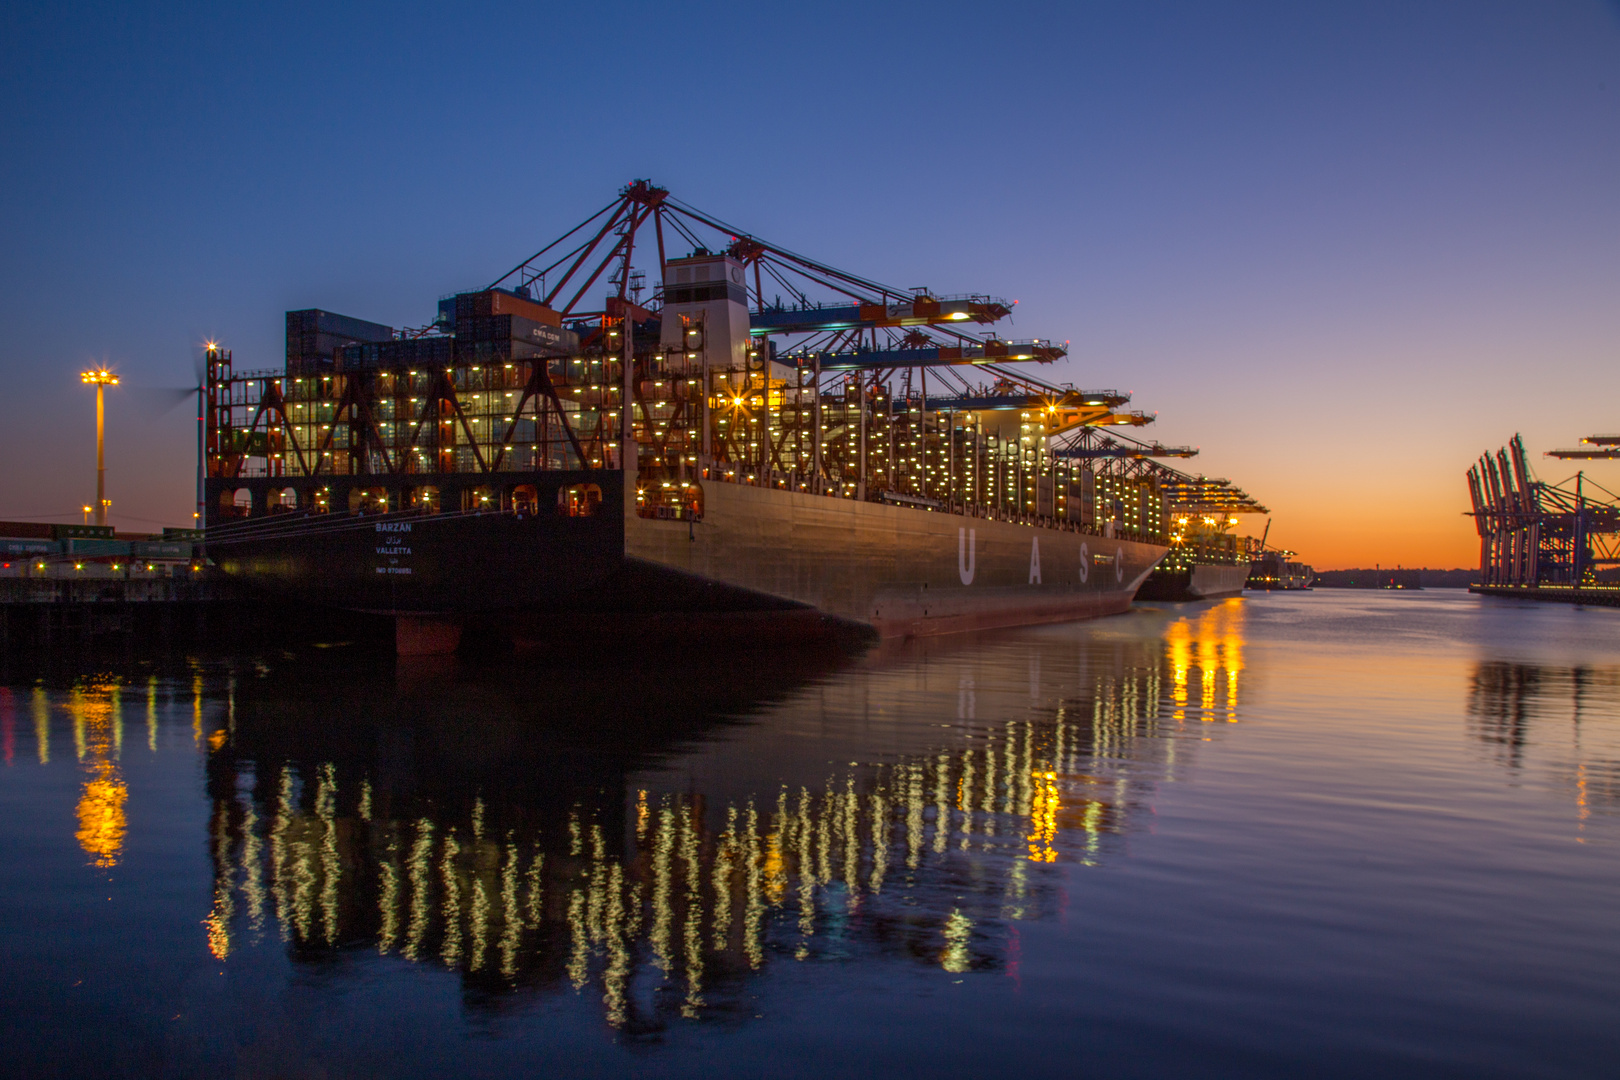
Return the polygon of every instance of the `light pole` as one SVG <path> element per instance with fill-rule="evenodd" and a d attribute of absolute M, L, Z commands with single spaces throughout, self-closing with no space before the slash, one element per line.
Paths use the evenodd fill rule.
<path fill-rule="evenodd" d="M 105 368 L 82 373 L 81 378 L 84 383 L 96 385 L 97 494 L 95 509 L 97 526 L 105 526 L 107 502 L 105 496 L 104 429 L 104 390 L 107 385 L 117 385 L 119 381 L 117 376 Z"/>

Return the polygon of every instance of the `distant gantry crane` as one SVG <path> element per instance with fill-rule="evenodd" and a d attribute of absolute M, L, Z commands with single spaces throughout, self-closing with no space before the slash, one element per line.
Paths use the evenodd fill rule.
<path fill-rule="evenodd" d="M 1483 456 L 1467 473 L 1473 515 L 1481 544 L 1481 584 L 1488 589 L 1591 589 L 1614 584 L 1620 561 L 1620 498 L 1580 473 L 1554 485 L 1534 478 L 1521 437 L 1516 434 L 1505 448 Z M 1595 449 L 1550 451 L 1547 456 L 1558 458 L 1620 458 L 1620 437 L 1594 436 L 1584 440 Z"/>
<path fill-rule="evenodd" d="M 1582 447 L 1547 451 L 1546 456 L 1564 460 L 1577 459 L 1599 460 L 1620 458 L 1620 435 L 1594 435 L 1582 438 Z"/>

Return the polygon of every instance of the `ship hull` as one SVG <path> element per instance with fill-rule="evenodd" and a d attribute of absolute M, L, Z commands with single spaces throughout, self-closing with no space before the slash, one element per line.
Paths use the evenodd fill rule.
<path fill-rule="evenodd" d="M 603 490 L 600 511 L 592 516 L 485 514 L 282 515 L 210 529 L 208 554 L 224 572 L 256 586 L 339 608 L 438 620 L 499 623 L 522 637 L 569 627 L 641 626 L 702 635 L 832 621 L 868 627 L 883 637 L 904 637 L 1089 618 L 1123 611 L 1166 548 L 1053 528 L 729 483 L 703 483 L 703 515 L 694 521 L 645 518 L 624 507 L 622 473 L 585 474 Z M 511 481 L 556 487 L 579 480 L 578 475 L 514 474 Z M 555 505 L 543 488 L 539 505 Z"/>
<path fill-rule="evenodd" d="M 627 523 L 626 555 L 699 578 L 801 603 L 835 617 L 869 625 L 886 637 L 914 636 L 1096 617 L 1126 610 L 1142 581 L 1166 551 L 1165 547 L 1061 530 L 876 503 L 839 499 L 734 484 L 707 484 L 704 521 L 694 524 L 631 517 Z"/>
<path fill-rule="evenodd" d="M 1242 594 L 1249 575 L 1248 565 L 1212 564 L 1196 564 L 1188 569 L 1180 571 L 1154 570 L 1138 591 L 1136 599 L 1142 600 L 1182 602 L 1236 597 Z"/>
<path fill-rule="evenodd" d="M 1314 573 L 1311 567 L 1305 564 L 1288 560 L 1285 553 L 1267 552 L 1251 564 L 1247 587 L 1252 590 L 1263 591 L 1297 591 L 1310 589 L 1314 581 Z"/>

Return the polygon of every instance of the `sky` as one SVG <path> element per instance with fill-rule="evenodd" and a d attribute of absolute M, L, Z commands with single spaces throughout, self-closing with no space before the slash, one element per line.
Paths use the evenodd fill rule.
<path fill-rule="evenodd" d="M 195 468 L 195 415 L 186 404 L 165 413 L 163 388 L 191 385 L 198 343 L 217 337 L 244 370 L 281 364 L 285 310 L 315 306 L 397 326 L 428 323 L 440 295 L 483 286 L 643 177 L 740 228 L 876 281 L 1019 299 L 1009 336 L 1070 340 L 1070 357 L 1041 378 L 1126 391 L 1158 420 L 1142 434 L 1202 449 L 1184 468 L 1232 479 L 1272 510 L 1270 538 L 1320 568 L 1477 564 L 1463 472 L 1478 455 L 1522 431 L 1540 477 L 1558 481 L 1576 470 L 1541 453 L 1620 424 L 1620 3 L 1569 2 L 1119 3 L 311 5 L 10 5 L 0 61 L 0 375 L 0 519 L 73 520 L 94 494 L 94 396 L 78 372 L 105 361 L 123 378 L 108 401 L 108 492 L 115 526 L 132 531 L 191 522 Z M 1620 493 L 1620 462 L 1597 462 L 1587 475 Z"/>

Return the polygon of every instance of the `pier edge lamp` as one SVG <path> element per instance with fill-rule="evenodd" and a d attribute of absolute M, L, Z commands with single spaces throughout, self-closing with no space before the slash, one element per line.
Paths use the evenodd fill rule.
<path fill-rule="evenodd" d="M 104 390 L 107 385 L 118 385 L 119 379 L 105 367 L 81 373 L 82 383 L 96 385 L 97 496 L 95 505 L 96 525 L 105 527 L 107 502 L 105 498 L 104 435 Z"/>

